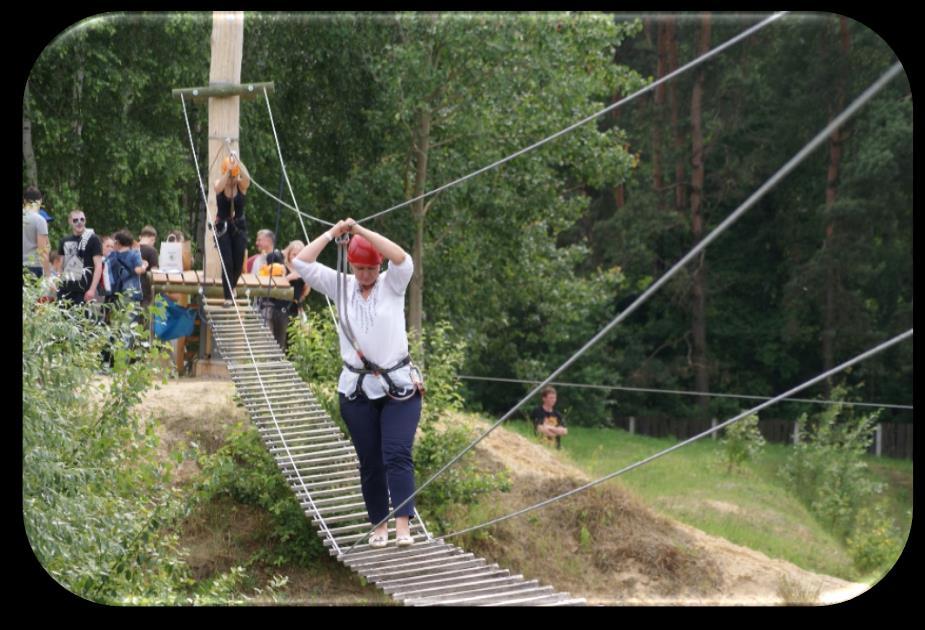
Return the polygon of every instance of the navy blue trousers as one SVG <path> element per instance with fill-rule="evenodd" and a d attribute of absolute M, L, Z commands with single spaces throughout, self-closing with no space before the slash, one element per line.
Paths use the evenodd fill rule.
<path fill-rule="evenodd" d="M 393 508 L 407 499 L 415 490 L 412 447 L 422 408 L 422 400 L 419 393 L 407 401 L 395 401 L 388 396 L 370 401 L 362 393 L 351 401 L 340 393 L 339 398 L 341 415 L 347 426 L 360 462 L 361 486 L 370 522 L 375 525 L 390 513 L 389 497 Z M 414 516 L 414 499 L 400 509 L 395 516 Z"/>

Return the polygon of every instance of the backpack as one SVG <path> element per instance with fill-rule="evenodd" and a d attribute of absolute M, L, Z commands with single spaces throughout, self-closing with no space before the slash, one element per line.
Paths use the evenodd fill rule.
<path fill-rule="evenodd" d="M 112 279 L 111 286 L 111 294 L 114 295 L 125 292 L 128 287 L 128 282 L 134 274 L 134 269 L 130 269 L 122 260 L 118 255 L 113 255 L 110 259 L 110 267 Z"/>

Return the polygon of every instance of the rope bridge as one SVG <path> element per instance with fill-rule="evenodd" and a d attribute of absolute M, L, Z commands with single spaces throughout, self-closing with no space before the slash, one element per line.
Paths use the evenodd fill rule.
<path fill-rule="evenodd" d="M 448 543 L 433 538 L 417 512 L 411 524 L 414 547 L 373 549 L 366 543 L 360 544 L 348 555 L 342 553 L 343 547 L 360 542 L 370 525 L 361 493 L 357 457 L 351 442 L 336 425 L 286 359 L 256 312 L 208 305 L 204 310 L 218 349 L 225 360 L 238 393 L 264 443 L 296 497 L 332 555 L 399 602 L 417 606 L 443 605 L 526 606 L 584 605 L 586 601 L 511 572 Z M 389 527 L 394 539 L 394 520 Z"/>

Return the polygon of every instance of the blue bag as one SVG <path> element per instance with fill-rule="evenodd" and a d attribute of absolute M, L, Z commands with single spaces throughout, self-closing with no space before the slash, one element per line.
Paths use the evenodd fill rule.
<path fill-rule="evenodd" d="M 155 335 L 162 340 L 167 341 L 190 335 L 194 331 L 195 316 L 195 312 L 180 306 L 168 298 L 161 296 L 167 303 L 165 314 L 163 317 L 159 316 L 155 317 L 154 326 Z"/>

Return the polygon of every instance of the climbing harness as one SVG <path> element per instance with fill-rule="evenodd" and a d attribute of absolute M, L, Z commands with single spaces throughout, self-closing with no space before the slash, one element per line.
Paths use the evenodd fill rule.
<path fill-rule="evenodd" d="M 343 366 L 350 371 L 359 375 L 354 392 L 347 396 L 348 400 L 355 400 L 362 392 L 362 384 L 365 377 L 370 374 L 385 381 L 387 395 L 394 400 L 401 401 L 408 400 L 418 393 L 423 396 L 425 392 L 421 371 L 413 364 L 410 354 L 391 367 L 384 368 L 369 360 L 359 346 L 349 320 L 347 305 L 347 269 L 348 257 L 357 256 L 356 260 L 362 260 L 361 264 L 374 263 L 376 258 L 370 253 L 370 249 L 377 254 L 371 245 L 362 245 L 358 248 L 354 243 L 364 243 L 359 238 L 351 239 L 349 234 L 344 234 L 334 239 L 338 248 L 336 269 L 337 277 L 335 299 L 339 321 L 338 325 L 342 333 L 353 348 L 363 367 L 357 368 L 344 361 Z M 389 376 L 390 373 L 410 365 L 411 387 L 400 390 Z"/>

